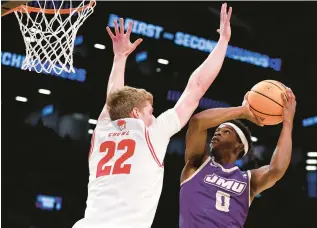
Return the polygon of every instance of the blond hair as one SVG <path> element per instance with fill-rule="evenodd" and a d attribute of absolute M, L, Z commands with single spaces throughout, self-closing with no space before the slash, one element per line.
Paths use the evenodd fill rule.
<path fill-rule="evenodd" d="M 142 109 L 145 105 L 146 101 L 149 101 L 152 106 L 153 102 L 153 98 L 152 94 L 143 89 L 140 89 L 127 86 L 124 86 L 124 87 L 115 91 L 110 94 L 107 100 L 107 106 L 111 121 L 117 120 L 123 118 L 129 118 L 129 115 L 133 109 L 134 108 Z"/>

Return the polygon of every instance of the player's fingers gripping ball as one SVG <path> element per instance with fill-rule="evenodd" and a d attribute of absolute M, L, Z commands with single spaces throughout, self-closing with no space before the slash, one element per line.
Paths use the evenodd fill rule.
<path fill-rule="evenodd" d="M 260 82 L 253 86 L 249 93 L 248 98 L 247 98 L 250 105 L 250 109 L 254 115 L 261 119 L 262 123 L 265 125 L 275 125 L 281 123 L 283 119 L 282 115 L 283 111 L 283 103 L 282 94 L 286 95 L 286 86 L 280 82 L 273 80 L 265 80 Z"/>

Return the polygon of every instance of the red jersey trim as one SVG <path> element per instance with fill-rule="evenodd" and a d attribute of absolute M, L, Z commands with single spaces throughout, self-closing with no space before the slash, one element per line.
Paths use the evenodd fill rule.
<path fill-rule="evenodd" d="M 145 136 L 147 144 L 151 153 L 153 158 L 158 165 L 159 167 L 163 167 L 163 163 L 161 164 L 157 156 L 156 155 L 155 151 L 153 147 L 150 139 L 148 130 L 145 127 Z"/>

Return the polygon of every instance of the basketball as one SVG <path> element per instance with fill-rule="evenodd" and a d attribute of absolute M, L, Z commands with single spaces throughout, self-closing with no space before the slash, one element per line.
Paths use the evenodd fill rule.
<path fill-rule="evenodd" d="M 281 94 L 286 92 L 286 86 L 280 82 L 273 80 L 265 80 L 260 82 L 253 86 L 249 93 L 248 97 L 248 101 L 250 105 L 250 108 L 254 115 L 260 118 L 264 125 L 274 125 L 278 124 L 282 122 L 283 101 L 281 95 Z"/>

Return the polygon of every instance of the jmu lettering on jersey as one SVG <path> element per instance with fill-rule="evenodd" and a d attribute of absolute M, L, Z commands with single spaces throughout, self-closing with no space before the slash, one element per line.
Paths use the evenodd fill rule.
<path fill-rule="evenodd" d="M 215 174 L 211 174 L 213 175 L 206 175 L 204 180 L 205 182 L 205 183 L 213 185 L 239 195 L 242 194 L 245 189 L 247 185 L 247 183 L 242 182 L 232 179 L 227 179 L 219 176 Z"/>

